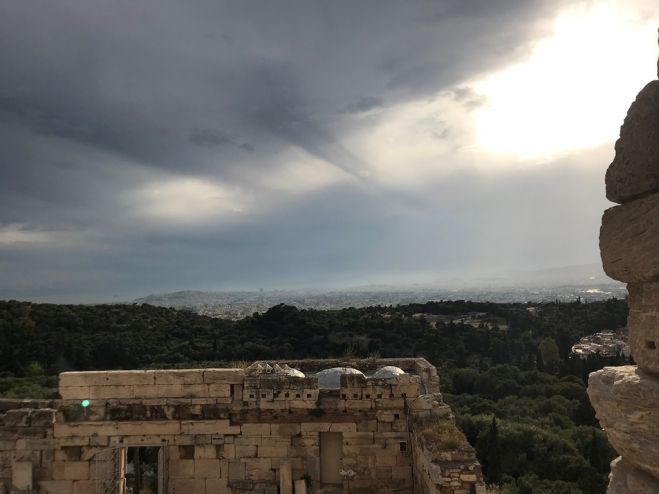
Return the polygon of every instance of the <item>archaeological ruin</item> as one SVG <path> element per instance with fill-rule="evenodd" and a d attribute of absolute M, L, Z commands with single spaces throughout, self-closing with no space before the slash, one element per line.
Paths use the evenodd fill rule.
<path fill-rule="evenodd" d="M 0 492 L 59 494 L 160 494 L 283 493 L 441 493 L 464 494 L 485 492 L 482 475 L 473 450 L 456 427 L 450 408 L 442 401 L 436 369 L 423 359 L 316 360 L 257 362 L 244 369 L 213 369 L 69 372 L 59 375 L 59 400 L 0 400 Z"/>
<path fill-rule="evenodd" d="M 653 80 L 642 89 L 631 106 L 621 128 L 620 137 L 615 146 L 616 155 L 606 174 L 606 197 L 617 204 L 604 213 L 600 234 L 600 248 L 605 271 L 611 277 L 628 284 L 629 317 L 628 322 L 631 353 L 637 365 L 605 368 L 590 375 L 588 392 L 600 422 L 613 446 L 621 456 L 612 462 L 612 471 L 608 494 L 630 494 L 659 493 L 659 80 Z"/>

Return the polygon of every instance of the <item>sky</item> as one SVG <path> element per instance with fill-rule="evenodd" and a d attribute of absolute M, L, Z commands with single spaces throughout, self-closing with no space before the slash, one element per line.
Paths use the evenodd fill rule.
<path fill-rule="evenodd" d="M 440 283 L 446 279 L 509 270 L 530 270 L 599 262 L 597 239 L 601 213 L 607 206 L 603 182 L 622 120 L 637 91 L 656 76 L 658 7 L 655 0 L 600 1 L 520 0 L 353 1 L 95 0 L 8 0 L 0 5 L 0 297 L 61 302 L 123 301 L 149 293 L 186 290 L 333 288 L 370 284 Z"/>

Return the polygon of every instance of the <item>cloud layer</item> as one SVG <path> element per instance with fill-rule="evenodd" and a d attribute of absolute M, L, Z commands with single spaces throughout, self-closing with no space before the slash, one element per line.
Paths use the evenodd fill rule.
<path fill-rule="evenodd" d="M 335 2 L 283 1 L 277 2 L 140 0 L 39 2 L 30 0 L 0 5 L 0 150 L 0 297 L 85 300 L 110 300 L 170 289 L 311 286 L 431 280 L 445 273 L 501 267 L 537 267 L 595 261 L 598 217 L 605 204 L 602 191 L 603 170 L 611 157 L 608 145 L 549 159 L 540 165 L 474 148 L 474 113 L 487 102 L 469 84 L 512 64 L 528 59 L 537 39 L 551 34 L 552 20 L 567 2 L 533 0 L 408 2 L 388 1 Z"/>

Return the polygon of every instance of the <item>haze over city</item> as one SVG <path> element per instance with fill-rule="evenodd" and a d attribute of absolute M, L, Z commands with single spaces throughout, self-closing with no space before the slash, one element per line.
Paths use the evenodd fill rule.
<path fill-rule="evenodd" d="M 56 2 L 6 2 L 0 6 L 0 147 L 0 297 L 61 302 L 101 302 L 185 289 L 211 290 L 331 288 L 373 284 L 443 283 L 513 272 L 599 263 L 598 232 L 602 210 L 606 208 L 603 179 L 625 111 L 641 87 L 656 74 L 656 1 L 443 1 L 411 4 L 391 1 L 346 2 L 74 1 Z"/>

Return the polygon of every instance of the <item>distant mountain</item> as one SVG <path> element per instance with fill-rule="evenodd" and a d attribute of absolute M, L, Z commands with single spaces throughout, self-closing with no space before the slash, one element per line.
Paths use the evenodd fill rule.
<path fill-rule="evenodd" d="M 181 309 L 188 309 L 201 314 L 237 319 L 259 312 L 279 304 L 286 304 L 300 308 L 333 309 L 379 305 L 397 305 L 440 300 L 463 300 L 497 302 L 541 302 L 557 300 L 570 301 L 580 298 L 587 300 L 600 300 L 614 297 L 623 299 L 626 295 L 625 285 L 608 278 L 597 263 L 532 271 L 504 272 L 467 280 L 455 280 L 432 284 L 398 285 L 373 285 L 332 290 L 209 291 L 190 290 L 148 295 L 134 302 Z"/>
<path fill-rule="evenodd" d="M 620 285 L 622 284 L 608 277 L 599 263 L 586 264 L 542 269 L 542 270 L 526 271 L 520 270 L 508 271 L 488 277 L 476 278 L 466 283 L 472 286 L 479 282 L 485 285 L 504 286 L 508 287 L 515 286 L 538 287 L 578 286 L 601 285 Z"/>

